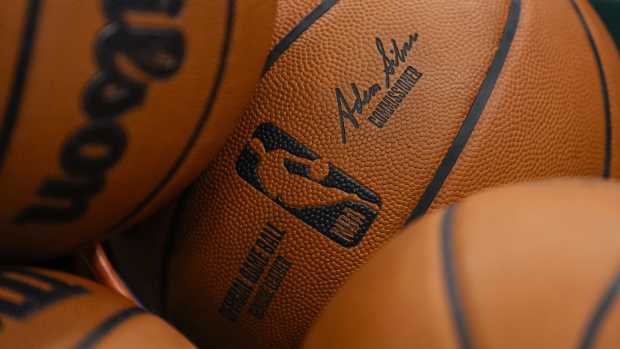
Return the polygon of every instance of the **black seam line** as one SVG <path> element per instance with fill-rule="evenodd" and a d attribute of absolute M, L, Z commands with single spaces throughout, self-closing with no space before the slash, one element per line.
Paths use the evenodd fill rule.
<path fill-rule="evenodd" d="M 125 309 L 111 316 L 100 324 L 75 346 L 75 349 L 88 349 L 93 347 L 96 345 L 115 328 L 121 324 L 134 316 L 147 313 L 143 309 L 136 307 Z"/>
<path fill-rule="evenodd" d="M 493 91 L 501 72 L 512 44 L 519 22 L 521 7 L 521 0 L 512 0 L 504 31 L 496 54 L 491 64 L 478 94 L 452 143 L 437 169 L 432 179 L 425 189 L 419 201 L 406 220 L 406 224 L 423 215 L 428 209 L 439 192 L 467 143 L 480 118 Z"/>
<path fill-rule="evenodd" d="M 453 229 L 455 206 L 450 206 L 443 215 L 441 229 L 441 242 L 440 242 L 443 267 L 444 280 L 448 298 L 452 312 L 453 321 L 455 326 L 461 349 L 472 349 L 473 347 L 466 320 L 462 300 L 460 297 L 458 285 L 456 279 L 456 274 L 454 262 Z"/>
<path fill-rule="evenodd" d="M 304 18 L 282 39 L 278 42 L 269 54 L 263 69 L 263 76 L 287 49 L 306 31 L 320 18 L 336 4 L 340 0 L 325 0 L 315 8 Z"/>
<path fill-rule="evenodd" d="M 589 27 L 586 22 L 582 12 L 574 0 L 571 1 L 571 2 L 577 14 L 586 34 L 595 58 L 600 78 L 600 82 L 603 98 L 605 117 L 605 155 L 603 173 L 604 178 L 610 178 L 611 156 L 612 151 L 611 146 L 612 135 L 611 122 L 610 101 L 608 92 L 607 81 L 599 51 L 597 47 Z"/>
<path fill-rule="evenodd" d="M 220 53 L 219 66 L 213 88 L 211 90 L 204 112 L 188 142 L 178 158 L 165 176 L 155 188 L 128 214 L 111 227 L 108 231 L 115 231 L 123 226 L 136 215 L 144 209 L 163 189 L 174 176 L 185 160 L 190 152 L 202 131 L 208 118 L 211 113 L 218 95 L 228 63 L 228 57 L 231 44 L 235 12 L 235 0 L 228 0 L 228 16 L 226 25 L 224 42 Z"/>
<path fill-rule="evenodd" d="M 620 290 L 620 267 L 609 287 L 604 294 L 601 300 L 597 306 L 587 326 L 579 346 L 580 349 L 588 349 L 593 348 L 597 335 L 606 316 L 611 310 L 613 304 L 619 298 Z"/>
<path fill-rule="evenodd" d="M 14 75 L 14 79 L 11 88 L 11 92 L 7 106 L 4 115 L 4 120 L 0 134 L 0 170 L 2 170 L 4 163 L 6 159 L 13 132 L 17 121 L 20 105 L 23 95 L 32 56 L 33 45 L 37 30 L 41 9 L 41 0 L 30 0 L 27 10 L 27 17 L 23 31 L 21 41 L 21 46 L 19 54 L 19 60 Z"/>

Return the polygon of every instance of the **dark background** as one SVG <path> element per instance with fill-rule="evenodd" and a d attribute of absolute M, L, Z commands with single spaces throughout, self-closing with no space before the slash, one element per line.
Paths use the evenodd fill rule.
<path fill-rule="evenodd" d="M 609 30 L 616 41 L 616 45 L 620 48 L 620 0 L 591 0 L 592 4 L 598 12 L 601 17 L 605 22 Z"/>

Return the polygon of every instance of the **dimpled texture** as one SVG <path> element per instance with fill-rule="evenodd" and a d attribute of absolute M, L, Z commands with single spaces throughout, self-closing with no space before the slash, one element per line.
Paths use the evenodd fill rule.
<path fill-rule="evenodd" d="M 0 313 L 0 346 L 4 348 L 32 348 L 51 349 L 55 348 L 102 349 L 125 349 L 146 347 L 159 349 L 174 348 L 185 349 L 196 348 L 173 328 L 161 319 L 136 308 L 134 304 L 110 290 L 88 280 L 59 272 L 21 267 L 3 267 L 0 271 L 0 299 L 4 305 Z M 33 308 L 26 316 L 17 317 L 7 312 L 6 302 Z"/>
<path fill-rule="evenodd" d="M 0 38 L 7 48 L 0 57 L 0 67 L 5 73 L 0 79 L 0 185 L 2 212 L 0 218 L 0 259 L 39 258 L 62 253 L 82 243 L 122 229 L 148 215 L 174 197 L 201 173 L 232 131 L 249 100 L 267 55 L 275 16 L 276 0 L 157 1 L 141 2 L 104 1 L 38 1 L 18 0 L 9 9 L 0 13 L 2 28 Z M 104 105 L 89 107 L 86 96 L 99 79 L 113 79 L 118 76 L 124 83 L 110 83 L 100 92 Z M 111 113 L 104 108 L 135 95 L 127 91 L 128 80 L 145 88 L 143 97 Z M 100 132 L 81 143 L 75 141 L 88 126 Z M 68 149 L 79 149 L 71 162 L 62 160 Z M 155 66 L 166 73 L 158 75 L 139 64 Z M 104 4 L 116 4 L 121 10 L 104 12 Z M 135 49 L 133 59 L 128 52 Z M 119 30 L 122 21 L 126 29 Z"/>
<path fill-rule="evenodd" d="M 556 180 L 494 189 L 466 199 L 454 207 L 450 226 L 454 274 L 472 348 L 544 348 L 548 349 L 579 348 L 593 315 L 615 279 L 620 276 L 620 236 L 616 230 L 620 222 L 620 184 L 589 180 Z M 446 211 L 439 211 L 429 215 L 405 229 L 380 251 L 341 288 L 317 321 L 304 343 L 303 348 L 396 348 L 411 347 L 446 349 L 461 348 L 447 291 L 443 243 Z M 597 349 L 617 348 L 620 344 L 620 304 L 617 298 L 607 309 L 590 348 Z"/>
<path fill-rule="evenodd" d="M 451 146 L 478 93 L 500 46 L 511 7 L 511 1 L 343 1 L 323 1 L 334 4 L 283 51 L 261 80 L 257 93 L 232 138 L 186 197 L 178 218 L 168 274 L 168 316 L 200 345 L 224 347 L 262 345 L 273 349 L 297 345 L 315 317 L 348 276 L 404 224 Z M 540 1 L 521 0 L 520 17 L 510 52 L 480 120 L 432 207 L 437 208 L 487 186 L 535 178 L 574 175 L 603 175 L 606 128 L 601 85 L 594 54 L 576 13 L 569 0 Z M 285 164 L 258 170 L 278 177 L 258 179 L 264 187 L 247 180 L 247 149 L 260 153 L 256 133 L 269 122 L 380 198 L 380 206 L 353 196 L 348 198 L 377 210 L 377 216 L 359 242 L 345 248 L 296 215 L 290 208 L 325 207 L 329 201 L 310 179 L 307 190 L 300 189 L 300 176 L 286 175 Z M 393 85 L 409 65 L 423 75 L 381 129 L 366 120 L 386 94 L 383 60 L 375 44 L 378 36 L 389 51 L 392 38 L 400 49 L 413 33 L 419 34 L 404 63 L 397 66 L 391 80 Z M 269 224 L 286 233 L 274 253 L 261 255 L 267 260 L 258 282 L 251 282 L 240 274 L 247 256 L 257 249 L 260 231 Z M 381 89 L 356 118 L 360 128 L 345 120 L 347 143 L 342 143 L 336 89 L 340 88 L 349 103 L 353 105 L 352 82 L 365 91 L 377 82 Z M 280 1 L 273 45 L 277 44 L 322 2 L 317 1 Z M 249 311 L 278 256 L 291 263 L 289 270 L 270 295 L 262 319 Z M 618 70 L 618 57 L 608 36 L 599 30 L 593 33 L 608 72 Z M 614 126 L 618 121 L 618 89 L 610 89 Z M 241 310 L 233 322 L 219 312 L 233 303 Z M 235 294 L 234 281 L 241 279 L 250 290 L 249 296 Z M 617 152 L 613 152 L 613 175 L 618 174 Z M 340 191 L 333 190 L 333 201 L 344 200 Z M 326 225 L 327 219 L 321 215 L 313 222 Z M 264 147 L 276 138 L 261 138 Z M 280 149 L 266 152 L 278 157 Z M 277 202 L 288 202 L 289 210 Z"/>

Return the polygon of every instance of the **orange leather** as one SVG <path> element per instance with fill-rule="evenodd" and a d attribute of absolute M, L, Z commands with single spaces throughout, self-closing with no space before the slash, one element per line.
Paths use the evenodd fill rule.
<path fill-rule="evenodd" d="M 305 1 L 280 1 L 269 65 L 252 103 L 227 145 L 187 196 L 174 231 L 175 240 L 169 272 L 168 308 L 170 317 L 199 344 L 221 347 L 247 347 L 257 343 L 273 349 L 297 344 L 329 298 L 361 264 L 403 226 L 410 214 L 443 207 L 483 188 L 502 184 L 549 177 L 619 175 L 620 73 L 618 52 L 585 1 L 578 1 L 578 13 L 570 0 L 489 0 L 459 1 L 311 0 Z M 606 82 L 603 86 L 594 48 L 598 51 Z M 607 91 L 611 122 L 607 122 L 603 92 Z M 586 28 L 593 34 L 594 46 L 589 41 Z M 360 98 L 356 102 L 354 83 Z M 610 128 L 612 140 L 605 138 Z"/>
<path fill-rule="evenodd" d="M 6 48 L 0 56 L 0 108 L 0 207 L 0 257 L 5 258 L 39 258 L 67 251 L 81 243 L 121 229 L 153 212 L 159 206 L 173 198 L 202 171 L 233 128 L 246 105 L 265 61 L 275 13 L 275 0 L 157 1 L 39 1 L 19 0 L 0 12 L 0 40 Z"/>
<path fill-rule="evenodd" d="M 576 2 L 583 14 L 584 18 L 588 25 L 594 40 L 599 49 L 600 59 L 604 63 L 602 67 L 606 78 L 606 84 L 609 91 L 610 100 L 610 112 L 612 117 L 611 130 L 612 135 L 618 135 L 620 132 L 620 122 L 616 121 L 617 116 L 620 115 L 620 103 L 617 102 L 620 91 L 620 64 L 605 64 L 605 62 L 618 62 L 620 59 L 620 55 L 619 51 L 607 46 L 608 38 L 610 37 L 605 25 L 592 7 L 586 1 L 580 0 Z M 620 157 L 613 156 L 611 160 L 612 162 L 611 167 L 613 176 L 617 177 L 620 176 Z M 612 137 L 611 149 L 620 149 L 620 137 Z"/>
<path fill-rule="evenodd" d="M 0 348 L 42 348 L 117 349 L 150 348 L 164 349 L 173 348 L 195 348 L 190 342 L 164 321 L 143 311 L 124 298 L 90 281 L 62 273 L 23 267 L 1 267 L 0 272 L 0 333 Z"/>
<path fill-rule="evenodd" d="M 437 349 L 464 348 L 455 322 L 454 307 L 448 292 L 448 278 L 455 280 L 470 348 L 522 348 L 543 349 L 578 348 L 608 349 L 620 347 L 620 233 L 620 184 L 589 180 L 557 180 L 548 182 L 510 186 L 485 192 L 474 196 L 448 210 L 436 212 L 408 227 L 381 250 L 340 289 L 313 327 L 303 345 L 304 349 L 319 348 L 432 348 Z M 583 346 L 583 340 L 595 312 L 614 283 L 616 288 L 610 306 L 602 313 L 600 325 L 592 337 L 591 346 Z M 446 273 L 447 263 L 453 267 L 453 274 Z M 443 248 L 446 241 L 451 242 L 450 249 Z"/>
<path fill-rule="evenodd" d="M 606 133 L 620 125 L 618 75 L 620 59 L 612 42 L 585 2 L 579 2 L 577 12 L 571 1 L 490 1 L 315 1 L 280 1 L 269 68 L 262 80 L 254 100 L 227 145 L 187 197 L 180 215 L 169 273 L 168 305 L 170 317 L 199 343 L 233 347 L 260 344 L 269 347 L 289 347 L 298 343 L 319 311 L 349 275 L 405 223 L 412 211 L 417 215 L 458 200 L 485 187 L 539 178 L 566 176 L 620 175 L 618 144 L 620 132 Z M 606 82 L 603 86 L 593 46 L 597 50 Z M 608 98 L 611 123 L 606 121 L 605 92 Z M 588 30 L 594 38 L 594 46 L 588 41 Z M 361 96 L 355 105 L 355 87 Z"/>

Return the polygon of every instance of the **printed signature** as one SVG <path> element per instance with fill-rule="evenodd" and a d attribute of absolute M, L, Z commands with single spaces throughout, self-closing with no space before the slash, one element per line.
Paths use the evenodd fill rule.
<path fill-rule="evenodd" d="M 413 48 L 414 43 L 418 40 L 418 33 L 410 34 L 406 41 L 400 47 L 395 39 L 391 39 L 389 49 L 387 50 L 382 40 L 377 37 L 375 42 L 377 50 L 383 62 L 385 78 L 383 87 L 378 83 L 374 83 L 367 89 L 360 89 L 356 83 L 351 83 L 351 92 L 353 96 L 353 102 L 348 101 L 346 96 L 339 87 L 335 89 L 341 132 L 341 140 L 343 144 L 347 144 L 347 139 L 345 121 L 348 120 L 355 129 L 360 127 L 356 115 L 362 115 L 365 106 L 369 105 L 375 96 L 384 89 L 389 89 L 391 84 L 391 77 L 396 74 L 397 70 L 400 65 L 405 63 Z"/>

